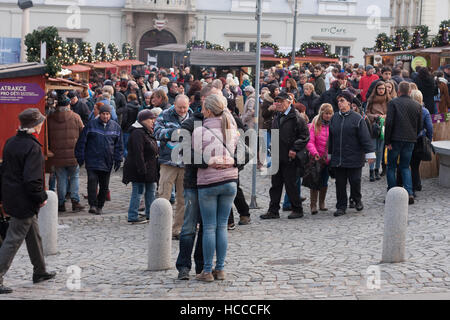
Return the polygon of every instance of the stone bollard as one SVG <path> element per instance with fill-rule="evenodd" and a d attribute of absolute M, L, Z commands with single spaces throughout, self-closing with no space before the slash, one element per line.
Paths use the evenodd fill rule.
<path fill-rule="evenodd" d="M 382 263 L 396 263 L 405 261 L 405 246 L 408 216 L 408 203 L 409 197 L 408 193 L 404 188 L 398 187 L 394 187 L 388 191 L 386 198 L 384 218 L 384 235 L 383 240 Z"/>
<path fill-rule="evenodd" d="M 40 234 L 42 239 L 43 251 L 45 256 L 57 254 L 58 253 L 57 246 L 57 240 L 58 218 L 58 198 L 55 192 L 51 191 L 47 191 L 48 198 L 47 203 L 44 207 L 40 208 L 38 216 L 38 222 Z"/>
<path fill-rule="evenodd" d="M 158 198 L 152 203 L 150 211 L 150 221 L 148 229 L 148 270 L 153 271 L 166 270 L 171 268 L 171 258 L 172 236 L 172 214 L 173 216 L 172 206 L 168 200 L 162 198 Z"/>

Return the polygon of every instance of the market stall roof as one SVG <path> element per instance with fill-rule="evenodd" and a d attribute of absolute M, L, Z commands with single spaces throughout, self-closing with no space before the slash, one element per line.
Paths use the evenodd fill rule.
<path fill-rule="evenodd" d="M 337 62 L 340 60 L 337 58 L 332 58 L 317 56 L 306 56 L 304 57 L 296 57 L 295 60 L 297 62 Z"/>
<path fill-rule="evenodd" d="M 126 66 L 130 66 L 144 65 L 145 63 L 141 61 L 137 60 L 119 60 L 115 61 L 111 61 L 111 65 L 112 64 L 116 66 L 122 67 Z"/>
<path fill-rule="evenodd" d="M 268 56 L 261 56 L 261 61 L 272 61 L 276 62 L 285 61 L 285 62 L 289 61 L 289 58 L 280 58 Z"/>
<path fill-rule="evenodd" d="M 98 62 L 96 63 L 83 63 L 81 64 L 86 65 L 93 68 L 98 69 L 103 69 L 116 68 L 117 66 L 111 63 L 107 62 Z"/>
<path fill-rule="evenodd" d="M 144 49 L 146 51 L 167 52 L 183 52 L 187 50 L 187 46 L 185 44 L 181 44 L 173 43 L 172 44 L 168 44 Z"/>
<path fill-rule="evenodd" d="M 403 54 L 408 54 L 429 53 L 441 53 L 444 51 L 450 51 L 450 46 L 446 46 L 444 47 L 438 47 L 422 48 L 406 50 L 401 51 L 383 52 L 372 52 L 367 54 L 367 56 L 372 56 L 376 55 L 387 56 Z"/>
<path fill-rule="evenodd" d="M 190 54 L 190 65 L 207 66 L 252 66 L 256 65 L 256 53 L 252 52 L 234 52 L 226 51 L 228 52 L 213 50 L 193 50 Z"/>
<path fill-rule="evenodd" d="M 48 78 L 47 80 L 46 89 L 49 90 L 70 90 L 80 88 L 85 88 L 88 86 L 82 84 L 71 81 L 66 79 L 60 78 Z"/>
<path fill-rule="evenodd" d="M 46 65 L 35 62 L 31 63 L 24 63 L 10 64 L 0 65 L 0 79 L 10 78 L 17 77 L 25 77 L 38 75 L 42 75 L 46 73 Z"/>
<path fill-rule="evenodd" d="M 78 64 L 74 64 L 76 65 L 64 66 L 62 66 L 63 69 L 67 69 L 72 71 L 73 72 L 77 73 L 82 72 L 86 72 L 91 70 L 91 68 L 87 66 Z"/>

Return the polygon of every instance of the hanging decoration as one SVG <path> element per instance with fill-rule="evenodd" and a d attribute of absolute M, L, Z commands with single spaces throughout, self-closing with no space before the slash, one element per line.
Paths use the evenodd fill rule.
<path fill-rule="evenodd" d="M 107 51 L 106 46 L 103 42 L 99 42 L 96 44 L 95 51 L 95 56 L 96 60 L 102 62 L 106 62 L 111 61 L 111 59 L 109 54 Z"/>
<path fill-rule="evenodd" d="M 115 43 L 112 43 L 108 45 L 108 50 L 109 50 L 112 61 L 118 61 L 123 60 L 123 56 L 119 49 Z"/>
<path fill-rule="evenodd" d="M 407 29 L 405 28 L 401 28 L 397 30 L 396 30 L 394 38 L 394 47 L 393 51 L 403 51 L 407 49 L 409 44 L 409 33 Z"/>
<path fill-rule="evenodd" d="M 92 47 L 90 43 L 86 42 L 83 41 L 80 46 L 80 53 L 81 55 L 80 62 L 89 63 L 93 63 L 97 61 L 95 60 Z"/>
<path fill-rule="evenodd" d="M 391 38 L 385 33 L 380 33 L 377 37 L 375 46 L 375 50 L 378 52 L 392 52 L 393 50 L 392 38 Z"/>
<path fill-rule="evenodd" d="M 449 45 L 449 35 L 450 19 L 442 21 L 439 27 L 439 31 L 437 36 L 433 39 L 432 44 L 433 47 L 438 47 L 445 46 Z"/>
<path fill-rule="evenodd" d="M 331 58 L 339 58 L 339 55 L 331 53 L 330 45 L 326 43 L 320 42 L 306 42 L 308 43 L 303 43 L 298 51 L 296 52 L 296 56 L 304 57 L 305 56 L 321 56 Z"/>
<path fill-rule="evenodd" d="M 426 48 L 430 46 L 430 42 L 428 39 L 428 34 L 430 30 L 428 26 L 424 25 L 421 25 L 416 27 L 412 37 L 411 43 L 409 47 L 409 48 L 413 49 L 422 48 Z"/>
<path fill-rule="evenodd" d="M 132 60 L 136 59 L 136 56 L 134 50 L 129 43 L 124 43 L 122 46 L 122 52 L 123 58 L 128 60 Z"/>
<path fill-rule="evenodd" d="M 194 49 L 203 49 L 204 47 L 204 41 L 200 40 L 196 40 L 194 41 L 192 40 L 187 43 L 187 51 L 188 53 Z M 225 48 L 222 46 L 218 44 L 214 44 L 208 41 L 206 41 L 206 49 L 208 50 L 225 51 Z M 226 51 L 230 51 L 232 50 L 228 50 Z"/>

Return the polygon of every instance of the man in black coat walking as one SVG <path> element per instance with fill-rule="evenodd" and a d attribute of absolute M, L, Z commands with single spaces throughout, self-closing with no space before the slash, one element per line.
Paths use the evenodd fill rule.
<path fill-rule="evenodd" d="M 73 90 L 68 93 L 68 97 L 71 101 L 71 110 L 79 115 L 85 127 L 89 120 L 90 113 L 91 113 L 88 106 L 83 102 L 79 99 L 79 95 L 77 91 Z"/>
<path fill-rule="evenodd" d="M 336 184 L 337 210 L 333 216 L 340 216 L 346 214 L 347 204 L 347 193 L 346 189 L 348 180 L 350 184 L 351 191 L 350 198 L 352 208 L 354 205 L 357 211 L 363 210 L 361 190 L 361 182 L 362 168 L 367 158 L 369 164 L 374 162 L 376 158 L 372 141 L 366 123 L 362 117 L 351 109 L 351 104 L 354 98 L 348 91 L 344 91 L 338 95 L 337 100 L 339 108 L 339 112 L 335 113 L 330 122 L 328 151 L 330 160 L 330 167 L 335 174 Z"/>
<path fill-rule="evenodd" d="M 296 154 L 305 148 L 309 138 L 309 131 L 306 123 L 292 104 L 289 95 L 283 92 L 278 95 L 274 100 L 274 104 L 277 112 L 273 120 L 272 129 L 279 129 L 279 141 L 273 143 L 279 143 L 279 154 L 271 157 L 279 156 L 279 169 L 277 173 L 272 176 L 272 185 L 270 189 L 270 205 L 267 213 L 259 217 L 262 219 L 275 219 L 279 218 L 280 201 L 284 185 L 292 205 L 293 212 L 288 216 L 289 220 L 303 217 L 303 210 L 296 182 L 297 177 Z"/>
<path fill-rule="evenodd" d="M 0 294 L 12 293 L 11 289 L 3 286 L 3 277 L 9 269 L 17 252 L 25 239 L 27 248 L 33 267 L 33 282 L 36 283 L 54 278 L 57 273 L 47 272 L 44 257 L 41 236 L 40 238 L 37 216 L 39 209 L 47 203 L 47 194 L 44 189 L 43 177 L 44 159 L 38 137 L 45 118 L 36 108 L 25 109 L 19 116 L 20 126 L 17 135 L 11 138 L 6 142 L 3 153 L 1 198 L 4 210 L 11 218 L 6 237 L 0 249 Z"/>

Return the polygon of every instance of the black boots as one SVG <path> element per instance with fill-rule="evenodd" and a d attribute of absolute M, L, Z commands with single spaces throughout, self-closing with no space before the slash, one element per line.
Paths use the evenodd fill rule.
<path fill-rule="evenodd" d="M 55 277 L 56 276 L 56 272 L 47 272 L 43 274 L 33 274 L 33 283 L 36 283 L 34 284 L 44 281 L 49 280 Z"/>
<path fill-rule="evenodd" d="M 379 169 L 375 169 L 374 171 L 375 175 L 375 179 L 378 180 L 382 179 L 381 178 L 379 173 Z"/>
<path fill-rule="evenodd" d="M 374 182 L 375 180 L 375 175 L 374 170 L 370 170 L 370 182 Z"/>

